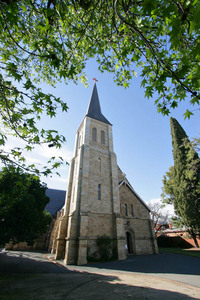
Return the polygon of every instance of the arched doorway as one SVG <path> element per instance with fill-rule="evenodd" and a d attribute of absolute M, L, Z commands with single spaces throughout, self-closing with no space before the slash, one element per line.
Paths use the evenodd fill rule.
<path fill-rule="evenodd" d="M 129 254 L 133 254 L 133 248 L 132 237 L 130 233 L 131 232 L 126 232 L 127 244 L 128 255 Z"/>

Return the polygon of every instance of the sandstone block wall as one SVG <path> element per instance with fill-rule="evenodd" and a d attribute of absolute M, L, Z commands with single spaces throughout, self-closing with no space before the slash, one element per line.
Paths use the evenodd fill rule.
<path fill-rule="evenodd" d="M 133 205 L 133 209 L 134 217 L 144 219 L 142 218 L 149 219 L 149 211 L 133 192 L 130 190 L 128 186 L 124 185 L 121 185 L 123 186 L 120 186 L 120 202 L 121 212 L 124 218 L 125 216 L 126 218 L 125 211 L 125 204 L 127 204 L 128 214 L 128 216 L 132 216 L 131 211 L 131 205 Z"/>
<path fill-rule="evenodd" d="M 133 246 L 133 254 L 139 255 L 140 254 L 150 254 L 158 252 L 156 243 L 155 239 L 155 235 L 152 226 L 149 214 L 149 211 L 145 205 L 141 201 L 134 192 L 130 189 L 128 185 L 124 184 L 119 187 L 120 193 L 120 203 L 121 213 L 123 217 L 124 221 L 124 228 L 125 232 L 129 232 L 131 234 Z M 120 169 L 119 172 L 119 177 L 122 181 L 124 177 Z M 127 216 L 126 213 L 126 209 L 127 207 Z M 130 209 L 132 205 L 132 210 Z M 126 208 L 125 207 L 126 204 Z"/>

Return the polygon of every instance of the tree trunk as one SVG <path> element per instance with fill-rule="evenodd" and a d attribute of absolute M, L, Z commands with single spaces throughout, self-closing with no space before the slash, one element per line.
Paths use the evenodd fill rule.
<path fill-rule="evenodd" d="M 195 232 L 192 230 L 191 231 L 191 235 L 194 241 L 196 249 L 197 248 L 199 248 L 198 242 L 197 241 Z"/>

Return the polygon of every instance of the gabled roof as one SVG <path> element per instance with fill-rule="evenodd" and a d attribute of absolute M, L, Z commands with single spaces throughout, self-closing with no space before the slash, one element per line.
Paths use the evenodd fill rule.
<path fill-rule="evenodd" d="M 47 204 L 45 208 L 47 212 L 49 212 L 52 216 L 56 214 L 59 210 L 61 210 L 64 205 L 65 201 L 66 191 L 62 190 L 52 189 L 47 189 L 46 192 L 46 194 L 50 199 L 49 203 Z"/>
<path fill-rule="evenodd" d="M 129 182 L 125 176 L 123 180 L 119 182 L 119 188 L 124 184 L 129 187 L 129 188 L 136 196 L 141 202 L 149 211 L 150 213 L 151 211 L 151 210 L 148 206 L 142 199 L 135 191 Z"/>
<path fill-rule="evenodd" d="M 100 121 L 106 123 L 110 125 L 112 125 L 103 115 L 101 111 L 101 109 L 98 95 L 97 90 L 96 84 L 95 82 L 93 89 L 92 95 L 90 101 L 86 115 L 87 116 Z"/>

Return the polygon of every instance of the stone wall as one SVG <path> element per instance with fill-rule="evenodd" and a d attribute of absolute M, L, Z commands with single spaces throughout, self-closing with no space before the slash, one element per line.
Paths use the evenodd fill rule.
<path fill-rule="evenodd" d="M 20 242 L 16 244 L 14 244 L 11 242 L 7 244 L 6 243 L 5 249 L 8 250 L 25 251 L 33 251 L 31 250 L 38 251 L 47 251 L 47 236 L 45 233 L 44 235 L 37 239 L 32 246 L 30 246 L 25 242 Z"/>
<path fill-rule="evenodd" d="M 145 218 L 145 219 L 149 219 L 149 211 L 146 207 L 130 189 L 127 185 L 124 184 L 120 186 L 120 206 L 123 217 L 126 217 L 125 212 L 125 204 L 127 205 L 128 215 L 129 217 L 132 216 L 131 211 L 131 205 L 133 206 L 133 210 L 134 218 L 138 218 L 142 219 Z"/>
<path fill-rule="evenodd" d="M 58 234 L 60 220 L 63 215 L 63 210 L 57 212 L 56 216 L 54 216 L 52 223 L 50 227 L 48 239 L 48 252 L 55 253 L 56 251 L 56 246 Z"/>
<path fill-rule="evenodd" d="M 119 187 L 120 195 L 120 203 L 121 213 L 123 217 L 124 221 L 124 230 L 130 234 L 132 239 L 133 247 L 133 254 L 139 255 L 142 254 L 149 254 L 158 253 L 157 243 L 156 242 L 155 235 L 152 224 L 149 214 L 149 210 L 137 195 L 128 185 L 129 184 L 124 183 Z M 123 177 L 121 170 L 119 168 L 119 176 Z M 130 209 L 132 205 L 132 210 Z M 125 214 L 127 210 L 127 215 Z M 126 209 L 125 207 L 126 204 Z"/>

